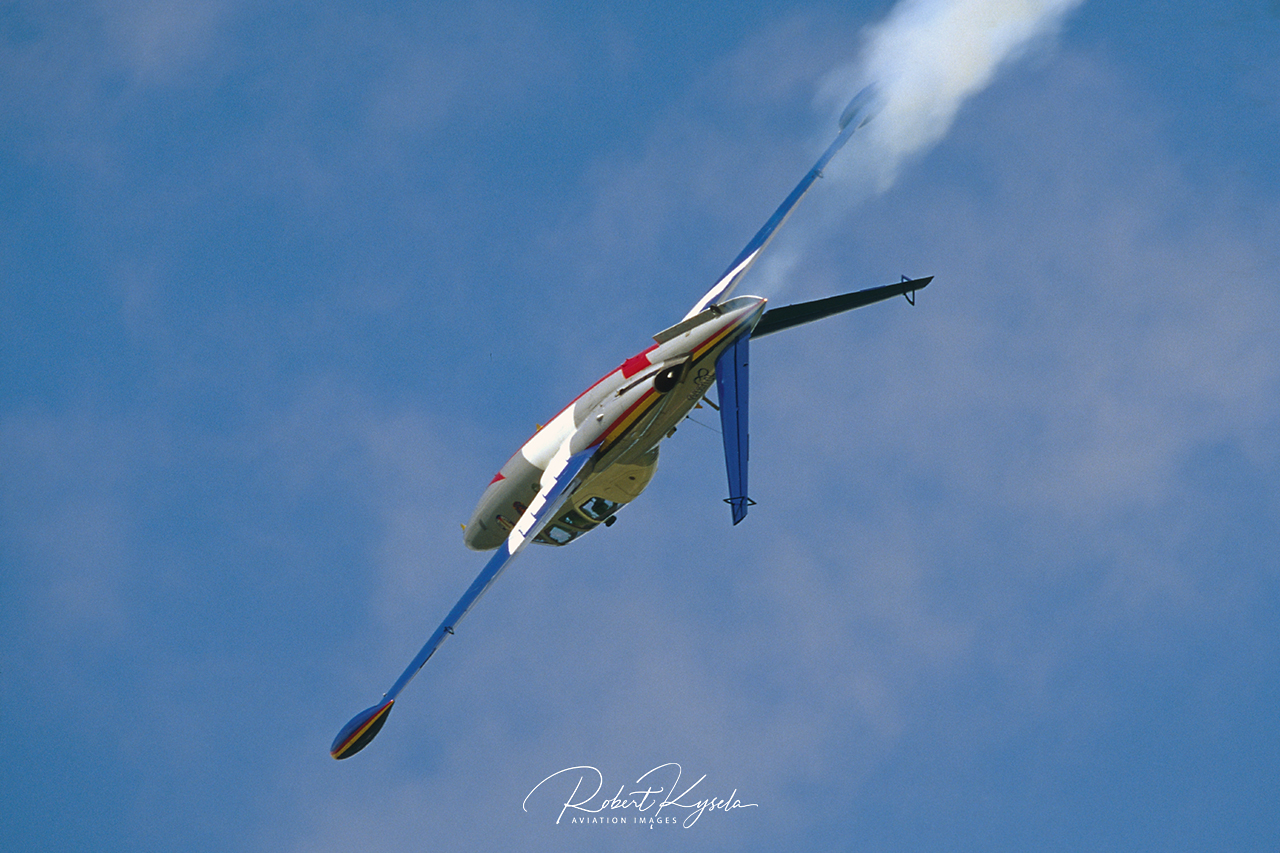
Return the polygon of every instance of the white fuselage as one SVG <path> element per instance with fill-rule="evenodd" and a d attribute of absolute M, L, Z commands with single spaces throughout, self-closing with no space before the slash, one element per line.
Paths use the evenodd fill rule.
<path fill-rule="evenodd" d="M 611 523 L 613 512 L 643 491 L 656 467 L 658 443 L 669 434 L 714 384 L 716 359 L 731 343 L 752 330 L 767 304 L 762 297 L 740 296 L 709 308 L 654 336 L 656 343 L 627 360 L 588 388 L 539 430 L 510 458 L 490 483 L 465 529 L 466 546 L 480 551 L 500 546 L 537 492 L 541 475 L 567 440 L 572 454 L 594 447 L 596 451 L 570 501 L 571 510 L 553 522 L 536 541 L 562 545 L 601 522 Z"/>

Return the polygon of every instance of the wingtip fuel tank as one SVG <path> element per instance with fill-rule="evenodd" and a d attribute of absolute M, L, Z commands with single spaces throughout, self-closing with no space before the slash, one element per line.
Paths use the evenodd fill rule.
<path fill-rule="evenodd" d="M 842 131 L 857 118 L 857 123 L 854 128 L 855 131 L 870 121 L 879 111 L 882 106 L 876 84 L 872 83 L 857 93 L 849 103 L 841 115 L 839 122 L 839 127 Z"/>
<path fill-rule="evenodd" d="M 347 758 L 363 749 L 378 733 L 384 725 L 394 703 L 392 699 L 369 708 L 353 717 L 341 730 L 332 744 L 330 753 L 333 758 L 339 760 Z"/>

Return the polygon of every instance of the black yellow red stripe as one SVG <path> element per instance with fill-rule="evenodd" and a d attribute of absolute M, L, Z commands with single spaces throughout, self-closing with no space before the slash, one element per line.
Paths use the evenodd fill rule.
<path fill-rule="evenodd" d="M 600 440 L 600 447 L 606 447 L 618 439 L 635 424 L 643 418 L 659 401 L 662 394 L 651 388 L 604 432 Z M 694 348 L 689 360 L 690 364 L 696 363 L 709 351 L 743 325 L 749 319 L 745 317 L 741 321 L 728 325 Z M 648 355 L 646 350 L 641 356 Z"/>
<path fill-rule="evenodd" d="M 377 734 L 385 723 L 395 700 L 393 698 L 380 706 L 375 706 L 356 716 L 340 731 L 331 748 L 331 757 L 340 760 L 351 756 L 363 749 Z"/>
<path fill-rule="evenodd" d="M 615 440 L 647 413 L 657 402 L 661 395 L 656 390 L 651 388 L 619 417 L 603 434 L 600 441 L 601 447 L 606 447 Z"/>
<path fill-rule="evenodd" d="M 725 327 L 711 336 L 705 341 L 697 346 L 693 351 L 691 360 L 696 360 L 709 349 L 715 346 L 733 332 L 739 329 L 747 320 L 752 315 L 748 315 L 739 321 Z"/>

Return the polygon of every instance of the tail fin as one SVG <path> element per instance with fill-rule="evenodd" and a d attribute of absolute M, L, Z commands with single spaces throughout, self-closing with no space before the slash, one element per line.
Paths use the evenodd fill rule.
<path fill-rule="evenodd" d="M 734 526 L 742 521 L 753 503 L 748 494 L 749 431 L 749 341 L 753 338 L 807 323 L 898 295 L 908 296 L 914 305 L 914 292 L 927 286 L 932 280 L 932 276 L 918 279 L 905 278 L 899 283 L 813 301 L 766 310 L 755 324 L 752 333 L 743 334 L 716 359 L 715 371 L 726 466 L 730 496 L 725 501 L 731 505 Z"/>
<path fill-rule="evenodd" d="M 725 501 L 731 505 L 734 526 L 742 521 L 753 502 L 747 495 L 749 448 L 748 417 L 749 407 L 749 334 L 744 334 L 717 358 L 715 369 L 726 465 L 730 495 Z"/>

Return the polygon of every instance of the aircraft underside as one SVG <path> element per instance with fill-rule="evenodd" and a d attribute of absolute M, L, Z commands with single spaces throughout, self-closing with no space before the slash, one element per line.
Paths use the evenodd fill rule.
<path fill-rule="evenodd" d="M 880 109 L 873 86 L 854 97 L 839 120 L 840 134 L 718 280 L 677 324 L 653 336 L 654 344 L 630 358 L 588 388 L 538 431 L 508 460 L 490 482 L 464 531 L 465 544 L 475 550 L 497 550 L 380 702 L 353 716 L 334 739 L 329 754 L 341 760 L 360 752 L 382 728 L 398 696 L 529 541 L 562 546 L 601 525 L 612 525 L 617 512 L 645 489 L 656 471 L 659 443 L 671 435 L 693 407 L 716 385 L 733 524 L 743 521 L 752 502 L 747 494 L 749 383 L 748 343 L 752 338 L 801 325 L 895 295 L 906 295 L 930 283 L 927 277 L 766 311 L 765 298 L 731 294 L 837 150 Z"/>

